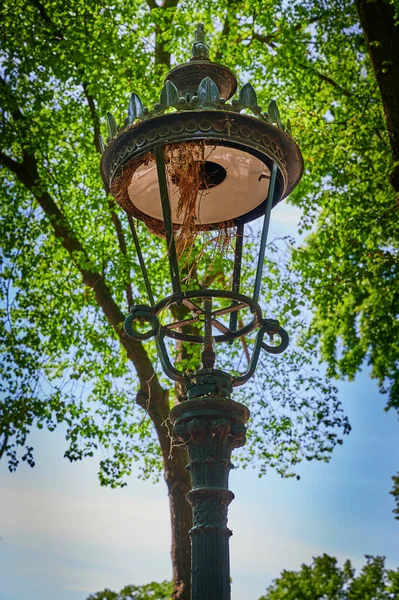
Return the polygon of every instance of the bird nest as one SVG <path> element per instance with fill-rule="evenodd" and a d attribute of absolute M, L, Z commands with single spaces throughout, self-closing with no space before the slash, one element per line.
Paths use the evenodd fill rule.
<path fill-rule="evenodd" d="M 230 221 L 212 224 L 202 224 L 199 220 L 199 207 L 202 200 L 207 191 L 207 185 L 203 175 L 203 166 L 205 162 L 205 141 L 197 142 L 183 142 L 165 145 L 163 149 L 167 180 L 178 188 L 178 201 L 176 211 L 176 216 L 180 222 L 173 225 L 176 243 L 176 250 L 179 258 L 192 248 L 199 233 L 205 231 L 216 230 L 217 234 L 214 239 L 219 247 L 227 248 L 235 234 L 233 229 L 234 223 Z M 119 174 L 112 184 L 111 191 L 117 202 L 127 213 L 142 221 L 153 234 L 164 238 L 166 234 L 163 221 L 152 217 L 139 209 L 129 195 L 128 189 L 135 172 L 140 166 L 149 164 L 156 159 L 151 151 L 132 160 L 123 166 Z"/>

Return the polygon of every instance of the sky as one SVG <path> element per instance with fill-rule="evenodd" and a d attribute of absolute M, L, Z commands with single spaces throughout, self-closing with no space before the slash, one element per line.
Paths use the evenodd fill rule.
<path fill-rule="evenodd" d="M 164 481 L 154 484 L 137 479 L 137 471 L 132 475 L 126 488 L 114 490 L 98 486 L 96 457 L 72 464 L 63 458 L 66 445 L 62 428 L 54 432 L 36 431 L 30 440 L 35 449 L 36 466 L 32 469 L 23 462 L 14 474 L 8 473 L 6 462 L 0 464 L 0 600 L 85 600 L 89 594 L 107 588 L 118 591 L 127 584 L 142 584 L 171 578 L 169 505 Z M 363 566 L 365 554 L 386 556 L 388 568 L 399 568 L 399 521 L 394 520 L 391 476 L 399 470 L 398 420 L 395 413 L 382 411 L 387 399 L 379 393 L 376 385 L 364 371 L 352 382 L 339 382 L 339 396 L 352 425 L 352 432 L 334 452 L 330 463 L 306 463 L 299 467 L 300 481 L 283 479 L 271 471 L 260 480 L 255 469 L 231 471 L 230 487 L 236 496 L 229 509 L 229 527 L 234 531 L 230 543 L 231 556 L 232 600 L 258 600 L 272 580 L 284 569 L 298 569 L 302 563 L 310 563 L 313 557 L 325 552 L 338 558 L 341 563 L 349 557 L 356 568 Z M 299 214 L 297 209 L 283 203 L 273 210 L 271 236 L 294 233 Z"/>

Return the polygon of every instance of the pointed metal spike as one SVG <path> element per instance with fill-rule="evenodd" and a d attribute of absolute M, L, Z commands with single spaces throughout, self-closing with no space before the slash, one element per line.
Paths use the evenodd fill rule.
<path fill-rule="evenodd" d="M 166 81 L 166 82 L 162 89 L 160 96 L 160 105 L 161 109 L 165 110 L 168 106 L 177 106 L 179 98 L 178 90 L 174 84 L 170 81 Z"/>
<path fill-rule="evenodd" d="M 205 77 L 199 85 L 197 94 L 199 98 L 207 103 L 211 103 L 217 101 L 220 95 L 218 88 L 214 81 L 209 77 Z"/>
<path fill-rule="evenodd" d="M 286 128 L 287 132 L 291 135 L 292 135 L 292 131 L 290 119 L 287 120 Z"/>
<path fill-rule="evenodd" d="M 241 90 L 239 96 L 239 102 L 244 108 L 248 108 L 252 109 L 257 107 L 257 96 L 255 91 L 253 87 L 250 83 L 246 83 Z"/>
<path fill-rule="evenodd" d="M 107 120 L 108 134 L 109 138 L 112 138 L 116 135 L 117 131 L 117 126 L 115 120 L 113 116 L 109 111 L 107 114 Z"/>
<path fill-rule="evenodd" d="M 128 109 L 128 118 L 129 124 L 132 124 L 136 118 L 141 118 L 143 111 L 143 105 L 138 95 L 132 92 L 129 102 Z"/>
<path fill-rule="evenodd" d="M 278 124 L 277 125 L 281 128 L 282 128 L 282 124 L 280 114 L 275 100 L 271 100 L 268 107 L 268 111 L 271 118 L 273 122 Z"/>
<path fill-rule="evenodd" d="M 98 140 L 101 153 L 103 153 L 105 148 L 105 144 L 104 143 L 103 138 L 100 134 L 98 137 Z"/>

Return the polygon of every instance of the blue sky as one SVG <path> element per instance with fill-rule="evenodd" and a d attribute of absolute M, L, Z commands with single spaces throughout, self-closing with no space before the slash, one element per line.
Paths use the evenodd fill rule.
<path fill-rule="evenodd" d="M 36 451 L 36 467 L 32 469 L 23 463 L 15 474 L 10 474 L 4 462 L 0 466 L 0 600 L 85 600 L 89 594 L 107 587 L 117 591 L 129 583 L 139 584 L 171 578 L 169 508 L 164 481 L 154 485 L 131 476 L 128 487 L 118 491 L 99 487 L 95 459 L 73 464 L 62 458 L 66 446 L 61 428 L 54 433 L 36 432 L 31 439 Z M 236 470 L 231 473 L 231 488 L 236 496 L 229 511 L 229 525 L 234 534 L 231 541 L 232 600 L 257 600 L 271 581 L 284 569 L 295 569 L 325 551 L 342 561 L 349 557 L 357 569 L 362 565 L 364 553 L 386 555 L 388 567 L 399 567 L 399 523 L 392 516 L 391 477 L 399 468 L 398 422 L 396 414 L 383 412 L 385 401 L 365 372 L 354 383 L 339 383 L 340 398 L 352 424 L 352 432 L 334 452 L 331 463 L 306 463 L 300 468 L 301 480 L 284 480 L 272 472 L 260 480 L 255 470 Z M 284 204 L 272 212 L 272 234 L 293 233 L 298 217 L 297 210 Z"/>

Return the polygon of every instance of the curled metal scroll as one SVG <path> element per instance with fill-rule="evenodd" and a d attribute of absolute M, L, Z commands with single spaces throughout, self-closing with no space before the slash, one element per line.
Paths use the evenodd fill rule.
<path fill-rule="evenodd" d="M 175 368 L 171 363 L 164 340 L 165 335 L 160 324 L 158 317 L 153 313 L 153 309 L 147 305 L 136 305 L 131 308 L 129 316 L 125 319 L 124 326 L 125 331 L 128 336 L 137 341 L 147 340 L 154 337 L 163 370 L 168 377 L 175 381 L 184 381 L 184 376 L 183 372 Z M 133 326 L 135 321 L 139 321 L 143 325 L 146 321 L 151 325 L 151 329 L 145 332 L 139 332 Z"/>
<path fill-rule="evenodd" d="M 280 326 L 278 321 L 271 319 L 263 319 L 262 324 L 257 334 L 251 359 L 247 372 L 234 378 L 233 385 L 235 387 L 242 385 L 250 379 L 254 373 L 257 366 L 260 354 L 260 350 L 263 349 L 272 354 L 279 354 L 285 351 L 289 343 L 289 337 L 287 332 Z M 262 341 L 266 333 L 272 341 L 275 335 L 280 336 L 280 343 L 276 346 L 271 346 Z"/>
<path fill-rule="evenodd" d="M 160 325 L 158 318 L 153 312 L 151 307 L 147 305 L 136 305 L 131 308 L 130 313 L 124 322 L 124 328 L 127 335 L 137 341 L 147 340 L 159 333 Z M 132 326 L 136 320 L 143 324 L 148 321 L 152 327 L 151 329 L 145 332 L 140 332 Z"/>
<path fill-rule="evenodd" d="M 131 308 L 129 316 L 125 319 L 124 328 L 127 335 L 131 338 L 137 341 L 149 340 L 152 336 L 155 340 L 161 363 L 165 374 L 173 380 L 178 381 L 185 381 L 185 374 L 172 365 L 167 350 L 164 339 L 167 334 L 167 329 L 160 324 L 158 317 L 155 313 L 156 307 L 153 308 L 147 305 L 136 305 Z M 257 334 L 253 351 L 249 366 L 245 373 L 233 378 L 233 385 L 238 386 L 242 385 L 248 381 L 253 375 L 258 363 L 261 349 L 265 350 L 271 354 L 279 354 L 285 351 L 289 343 L 289 337 L 286 331 L 280 326 L 278 321 L 271 319 L 260 319 L 260 328 Z M 280 338 L 280 342 L 277 346 L 272 346 L 263 341 L 264 335 L 268 335 L 271 341 L 277 336 Z M 149 323 L 150 327 L 147 331 L 141 332 L 134 327 L 134 322 L 140 322 L 140 324 Z"/>

